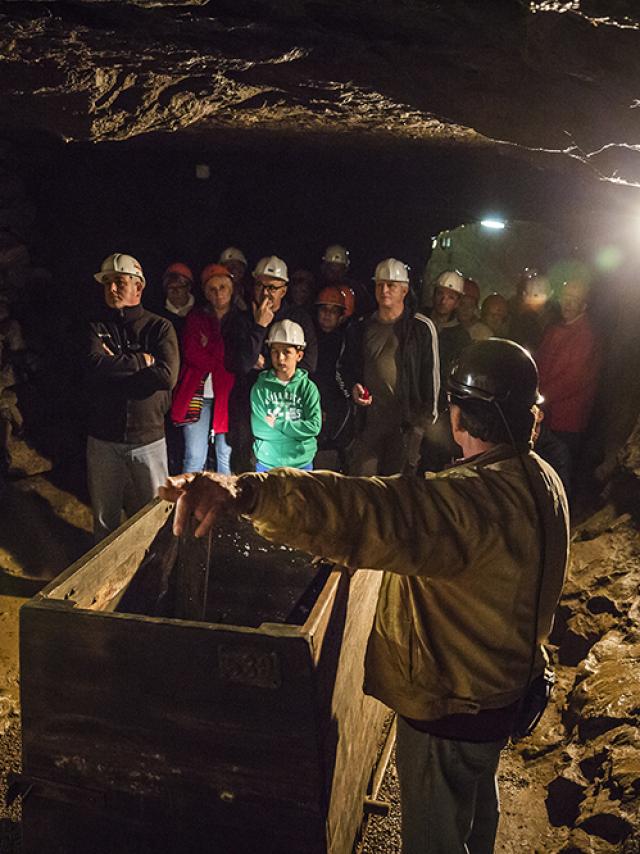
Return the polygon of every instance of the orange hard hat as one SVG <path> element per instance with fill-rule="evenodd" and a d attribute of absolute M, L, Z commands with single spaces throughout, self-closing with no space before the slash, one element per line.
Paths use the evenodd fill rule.
<path fill-rule="evenodd" d="M 340 307 L 345 310 L 347 309 L 345 294 L 338 286 L 327 286 L 320 291 L 315 302 L 316 305 L 335 305 Z"/>
<path fill-rule="evenodd" d="M 472 297 L 478 304 L 480 297 L 480 290 L 479 286 L 477 282 L 471 278 L 466 277 L 464 280 L 464 295 Z"/>
<path fill-rule="evenodd" d="M 202 270 L 200 278 L 202 286 L 213 276 L 225 276 L 233 281 L 233 277 L 227 267 L 218 263 L 210 263 Z"/>
<path fill-rule="evenodd" d="M 193 284 L 194 278 L 191 269 L 185 264 L 181 262 L 174 262 L 168 266 L 163 275 L 163 280 L 172 274 L 180 275 Z"/>

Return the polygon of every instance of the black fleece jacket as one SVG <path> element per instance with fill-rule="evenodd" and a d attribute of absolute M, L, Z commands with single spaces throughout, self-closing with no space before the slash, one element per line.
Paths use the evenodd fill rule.
<path fill-rule="evenodd" d="M 172 323 L 138 305 L 120 310 L 105 308 L 99 318 L 90 322 L 85 364 L 85 374 L 88 387 L 89 411 L 88 431 L 90 436 L 107 441 L 137 444 L 149 444 L 164 437 L 164 416 L 170 407 L 171 392 L 177 380 L 179 365 L 178 343 Z M 143 353 L 150 353 L 154 358 L 154 364 L 147 368 Z M 113 354 L 109 355 L 105 347 Z"/>

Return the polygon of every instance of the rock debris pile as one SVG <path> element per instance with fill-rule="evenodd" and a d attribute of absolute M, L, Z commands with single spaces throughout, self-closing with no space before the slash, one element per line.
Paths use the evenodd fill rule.
<path fill-rule="evenodd" d="M 558 681 L 553 702 L 537 732 L 517 746 L 529 772 L 546 780 L 546 807 L 550 825 L 557 830 L 557 845 L 543 850 L 557 854 L 604 854 L 608 852 L 636 852 L 640 850 L 640 576 L 640 537 L 636 521 L 628 512 L 618 515 L 612 502 L 577 530 L 572 543 L 570 570 L 557 616 L 553 637 Z M 625 483 L 627 495 L 630 487 L 628 462 L 638 459 L 640 430 L 635 430 L 619 457 L 620 465 L 614 477 Z"/>

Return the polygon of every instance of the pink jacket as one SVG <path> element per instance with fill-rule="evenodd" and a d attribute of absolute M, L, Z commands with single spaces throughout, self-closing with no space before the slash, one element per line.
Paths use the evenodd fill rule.
<path fill-rule="evenodd" d="M 601 361 L 599 345 L 588 317 L 585 313 L 570 324 L 560 323 L 549 327 L 535 356 L 540 376 L 540 390 L 545 399 L 545 424 L 555 431 L 580 433 L 586 429 L 596 393 Z"/>
<path fill-rule="evenodd" d="M 214 396 L 213 429 L 215 433 L 226 433 L 229 428 L 228 417 L 229 397 L 235 382 L 235 376 L 224 368 L 224 345 L 219 322 L 215 317 L 201 309 L 195 309 L 187 316 L 182 341 L 183 362 L 178 382 L 174 392 L 170 418 L 177 424 L 184 420 L 189 404 L 206 374 L 211 373 Z"/>

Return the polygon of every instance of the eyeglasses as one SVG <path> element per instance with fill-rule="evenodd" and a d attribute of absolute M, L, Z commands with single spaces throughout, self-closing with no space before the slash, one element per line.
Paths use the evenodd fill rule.
<path fill-rule="evenodd" d="M 269 294 L 273 294 L 282 289 L 286 287 L 286 285 L 266 285 L 260 284 L 259 287 L 264 291 Z"/>

